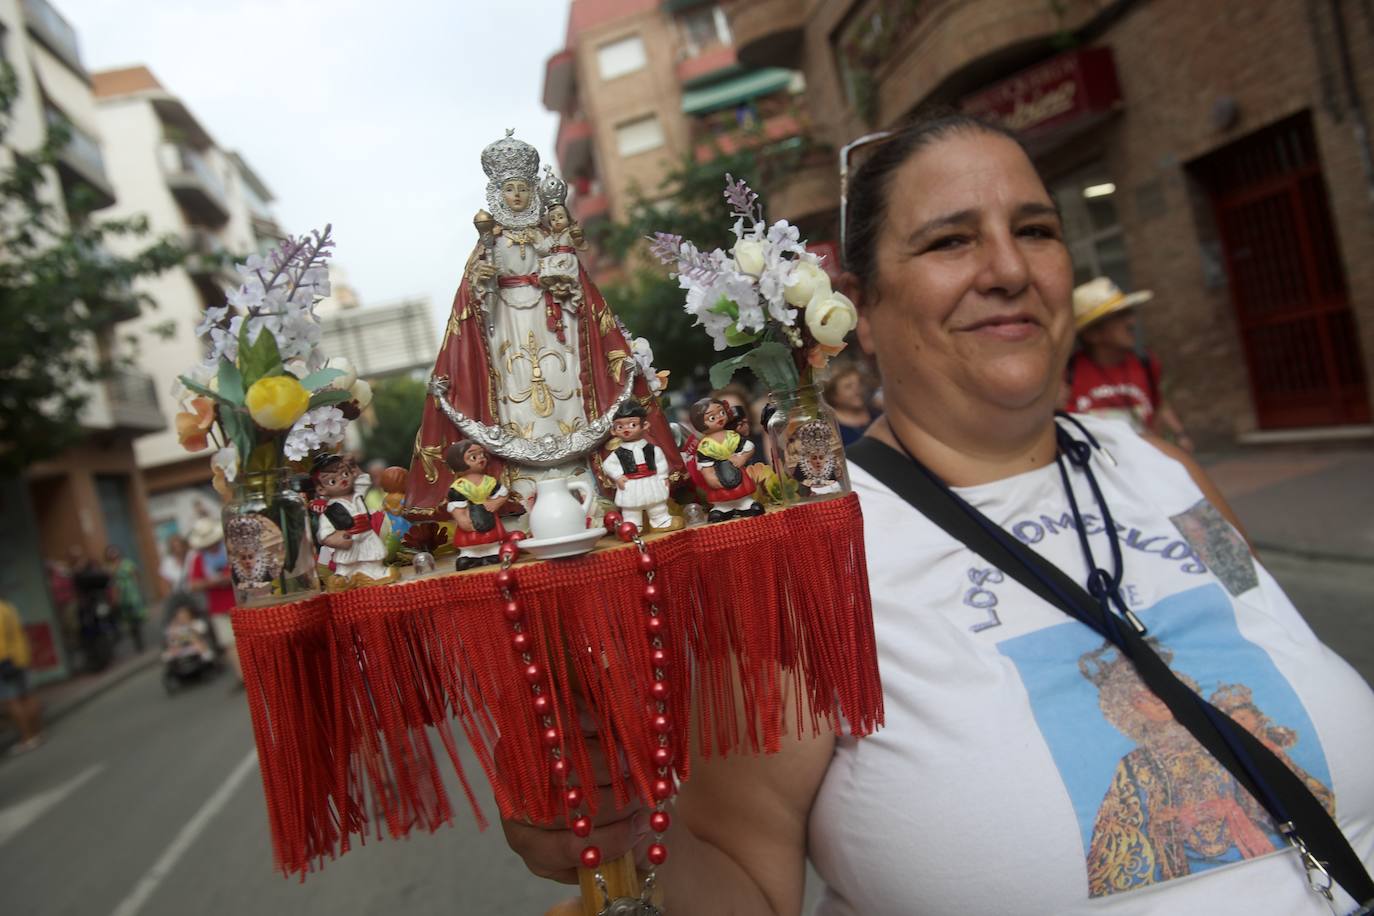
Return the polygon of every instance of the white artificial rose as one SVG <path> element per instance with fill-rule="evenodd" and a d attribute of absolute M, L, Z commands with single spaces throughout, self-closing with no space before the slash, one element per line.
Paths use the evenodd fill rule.
<path fill-rule="evenodd" d="M 342 391 L 351 390 L 357 380 L 356 371 L 351 362 L 345 357 L 332 357 L 325 364 L 325 369 L 336 369 L 342 371 L 344 375 L 335 379 L 328 384 L 327 388 Z"/>
<path fill-rule="evenodd" d="M 239 468 L 239 457 L 236 447 L 228 446 L 218 450 L 211 458 L 211 467 L 221 469 L 224 473 L 227 481 L 232 482 L 236 479 Z"/>
<path fill-rule="evenodd" d="M 765 251 L 762 243 L 752 239 L 740 239 L 733 248 L 732 253 L 740 272 L 757 278 L 763 271 L 765 266 Z"/>
<path fill-rule="evenodd" d="M 807 305 L 805 313 L 806 325 L 818 343 L 829 346 L 840 346 L 849 332 L 853 330 L 857 323 L 857 310 L 853 303 L 844 294 L 833 291 L 824 296 L 818 296 Z"/>
<path fill-rule="evenodd" d="M 784 297 L 788 304 L 798 308 L 806 307 L 813 299 L 828 297 L 831 292 L 829 275 L 819 266 L 809 261 L 801 260 L 796 263 L 784 290 Z"/>
<path fill-rule="evenodd" d="M 360 410 L 365 410 L 370 404 L 372 400 L 372 391 L 369 383 L 364 380 L 357 380 L 350 389 L 352 400 L 356 402 Z"/>

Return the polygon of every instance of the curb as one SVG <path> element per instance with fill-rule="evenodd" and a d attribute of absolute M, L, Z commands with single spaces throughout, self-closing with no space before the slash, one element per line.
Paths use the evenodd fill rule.
<path fill-rule="evenodd" d="M 90 685 L 88 689 L 78 692 L 59 702 L 43 706 L 42 717 L 45 728 L 77 710 L 92 700 L 160 661 L 160 652 L 151 648 L 145 651 L 142 656 L 134 657 L 104 678 Z M 18 741 L 18 735 L 7 730 L 0 737 L 0 753 L 4 753 Z"/>
<path fill-rule="evenodd" d="M 1336 563 L 1350 565 L 1374 565 L 1374 557 L 1301 548 L 1258 540 L 1252 542 L 1253 549 L 1262 559 L 1264 555 L 1278 555 L 1288 558 L 1310 561 Z"/>

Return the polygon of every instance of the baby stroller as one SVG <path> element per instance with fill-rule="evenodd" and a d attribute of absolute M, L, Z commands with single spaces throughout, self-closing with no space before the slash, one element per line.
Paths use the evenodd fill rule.
<path fill-rule="evenodd" d="M 221 667 L 220 654 L 214 640 L 212 629 L 193 603 L 187 601 L 169 608 L 170 620 L 164 632 L 162 658 L 163 662 L 162 685 L 168 695 L 174 695 L 184 687 L 217 674 Z"/>

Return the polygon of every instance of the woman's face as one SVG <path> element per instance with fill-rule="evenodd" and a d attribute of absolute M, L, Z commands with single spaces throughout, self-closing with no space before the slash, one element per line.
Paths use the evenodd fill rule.
<path fill-rule="evenodd" d="M 1127 309 L 1096 322 L 1080 332 L 1084 342 L 1097 347 L 1108 347 L 1124 350 L 1133 350 L 1136 345 L 1135 326 L 1136 322 L 1134 309 Z"/>
<path fill-rule="evenodd" d="M 1009 139 L 983 132 L 959 131 L 936 141 L 905 162 L 891 175 L 886 220 L 877 240 L 876 276 L 863 294 L 859 336 L 865 349 L 878 355 L 887 408 L 910 416 L 929 415 L 932 409 L 947 416 L 977 415 L 980 409 L 1014 410 L 1052 406 L 1073 336 L 1071 315 L 1072 267 L 1055 206 L 1024 152 Z"/>
<path fill-rule="evenodd" d="M 530 202 L 530 186 L 528 182 L 522 179 L 510 179 L 502 183 L 501 189 L 504 200 L 511 211 L 516 213 L 523 212 L 528 206 Z"/>
<path fill-rule="evenodd" d="M 833 388 L 833 396 L 834 406 L 849 409 L 861 409 L 865 406 L 864 391 L 862 380 L 858 372 L 851 371 L 837 380 Z"/>

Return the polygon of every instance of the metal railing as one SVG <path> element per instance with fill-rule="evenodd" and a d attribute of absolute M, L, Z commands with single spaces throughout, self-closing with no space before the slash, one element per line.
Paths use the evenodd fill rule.
<path fill-rule="evenodd" d="M 112 418 L 117 426 L 151 431 L 166 428 L 166 420 L 158 407 L 155 377 L 145 373 L 127 369 L 113 369 L 106 380 L 106 390 Z"/>
<path fill-rule="evenodd" d="M 165 173 L 171 176 L 179 176 L 192 175 L 210 193 L 221 207 L 225 206 L 227 195 L 224 185 L 220 177 L 201 154 L 193 148 L 183 143 L 168 141 L 162 145 L 162 163 Z"/>
<path fill-rule="evenodd" d="M 89 177 L 108 183 L 108 177 L 105 167 L 102 148 L 95 138 L 74 125 L 68 118 L 55 108 L 49 107 L 45 111 L 48 124 L 52 127 L 61 127 L 66 130 L 69 138 L 63 150 L 63 154 L 74 160 L 83 171 L 89 173 Z"/>
<path fill-rule="evenodd" d="M 45 0 L 23 0 L 24 17 L 27 23 L 41 41 L 70 66 L 84 75 L 85 70 L 81 59 L 77 32 L 54 7 Z"/>

